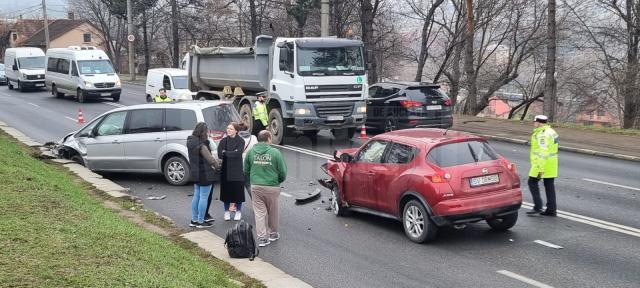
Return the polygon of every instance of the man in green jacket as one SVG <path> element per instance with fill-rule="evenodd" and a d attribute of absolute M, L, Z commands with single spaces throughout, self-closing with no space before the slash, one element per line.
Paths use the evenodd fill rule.
<path fill-rule="evenodd" d="M 556 198 L 554 180 L 558 175 L 558 135 L 547 123 L 547 117 L 543 115 L 536 115 L 534 122 L 534 128 L 530 142 L 531 146 L 530 155 L 531 167 L 529 173 L 528 185 L 534 202 L 534 206 L 532 211 L 527 212 L 528 215 L 534 215 L 539 214 L 547 216 L 556 216 Z M 547 200 L 546 210 L 542 212 L 542 201 L 540 194 L 538 183 L 540 179 L 543 179 Z"/>
<path fill-rule="evenodd" d="M 244 161 L 244 173 L 249 176 L 251 185 L 252 203 L 255 216 L 256 228 L 259 247 L 263 247 L 279 239 L 278 226 L 278 200 L 280 193 L 280 184 L 285 180 L 287 172 L 286 164 L 280 151 L 269 145 L 272 143 L 272 137 L 270 132 L 266 130 L 261 130 L 258 135 L 258 144 L 254 145 L 248 152 Z"/>

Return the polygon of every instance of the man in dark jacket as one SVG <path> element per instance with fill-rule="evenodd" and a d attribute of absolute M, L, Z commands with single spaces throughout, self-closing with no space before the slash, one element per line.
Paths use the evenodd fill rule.
<path fill-rule="evenodd" d="M 248 153 L 244 161 L 244 172 L 250 176 L 253 209 L 255 216 L 258 245 L 263 247 L 279 239 L 278 226 L 278 198 L 280 194 L 280 184 L 285 180 L 287 172 L 286 164 L 280 151 L 270 146 L 272 142 L 272 137 L 269 131 L 264 130 L 259 132 L 258 139 L 259 143 L 254 146 Z"/>

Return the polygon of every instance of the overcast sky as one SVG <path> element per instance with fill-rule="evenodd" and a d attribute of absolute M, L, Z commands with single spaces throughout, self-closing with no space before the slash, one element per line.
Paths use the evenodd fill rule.
<path fill-rule="evenodd" d="M 16 18 L 21 15 L 25 18 L 31 18 L 34 16 L 42 17 L 42 7 L 41 9 L 42 0 L 0 0 L 0 16 L 3 18 Z M 46 0 L 47 8 L 47 14 L 54 18 L 62 17 L 66 17 L 68 1 L 66 0 Z"/>

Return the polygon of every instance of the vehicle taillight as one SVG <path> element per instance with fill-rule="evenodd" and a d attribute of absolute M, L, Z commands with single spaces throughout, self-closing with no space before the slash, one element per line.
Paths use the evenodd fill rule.
<path fill-rule="evenodd" d="M 209 130 L 209 136 L 212 140 L 217 141 L 222 139 L 225 133 L 224 131 L 216 130 Z"/>
<path fill-rule="evenodd" d="M 516 165 L 515 163 L 511 163 L 507 160 L 505 159 L 501 159 L 501 162 L 503 166 L 514 173 L 516 173 L 517 172 Z"/>
<path fill-rule="evenodd" d="M 451 174 L 450 174 L 446 172 L 439 172 L 429 176 L 428 175 L 428 179 L 429 177 L 432 183 L 444 183 L 448 182 L 451 178 Z"/>
<path fill-rule="evenodd" d="M 451 99 L 447 99 L 444 101 L 444 105 L 447 106 L 452 106 L 453 103 Z"/>
<path fill-rule="evenodd" d="M 405 108 L 420 107 L 423 105 L 422 102 L 416 101 L 403 100 L 399 103 Z"/>

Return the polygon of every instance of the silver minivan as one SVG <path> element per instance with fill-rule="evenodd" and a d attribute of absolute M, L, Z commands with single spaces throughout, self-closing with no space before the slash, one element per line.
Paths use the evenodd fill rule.
<path fill-rule="evenodd" d="M 98 116 L 79 130 L 65 136 L 54 148 L 54 152 L 61 158 L 70 159 L 94 171 L 149 173 L 162 173 L 171 185 L 184 185 L 189 182 L 190 178 L 186 140 L 191 133 L 197 122 L 204 122 L 208 125 L 212 151 L 215 151 L 217 143 L 225 134 L 227 125 L 232 122 L 240 122 L 240 117 L 231 103 L 218 101 L 190 101 L 175 103 L 157 103 L 136 105 L 115 109 Z"/>

